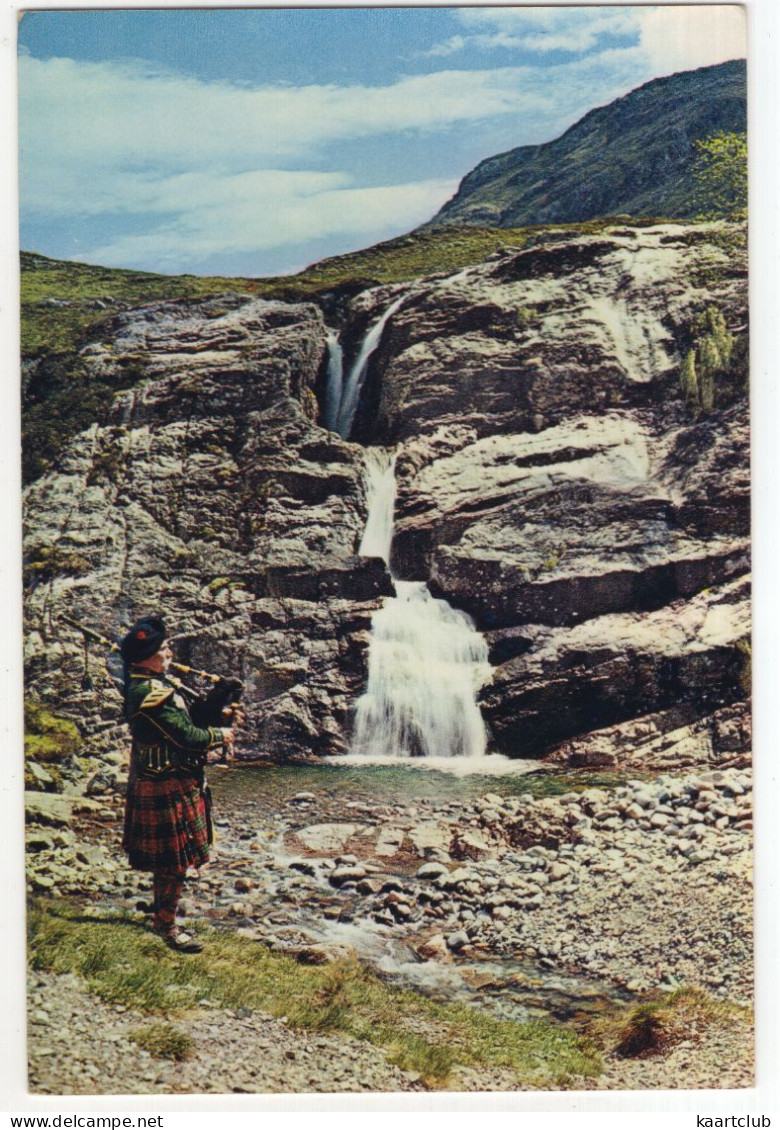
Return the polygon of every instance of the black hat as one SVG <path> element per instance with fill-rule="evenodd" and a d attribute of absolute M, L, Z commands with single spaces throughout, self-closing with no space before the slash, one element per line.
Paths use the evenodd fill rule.
<path fill-rule="evenodd" d="M 137 622 L 123 638 L 120 644 L 120 650 L 122 657 L 126 663 L 133 663 L 140 662 L 151 657 L 160 649 L 166 638 L 166 630 L 164 622 L 160 617 L 148 616 Z"/>

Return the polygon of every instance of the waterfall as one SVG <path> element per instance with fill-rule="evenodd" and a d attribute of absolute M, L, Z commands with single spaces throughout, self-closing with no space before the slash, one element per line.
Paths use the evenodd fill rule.
<path fill-rule="evenodd" d="M 387 599 L 372 620 L 366 693 L 358 700 L 351 753 L 372 758 L 401 757 L 479 758 L 486 753 L 487 731 L 476 701 L 476 693 L 491 675 L 487 645 L 468 615 L 431 596 L 424 582 L 405 582 L 394 578 L 397 597 Z M 366 475 L 369 512 L 360 553 L 389 560 L 395 495 L 395 454 L 376 447 L 366 451 Z"/>
<path fill-rule="evenodd" d="M 386 599 L 372 620 L 366 693 L 358 700 L 351 754 L 369 759 L 403 757 L 480 759 L 486 752 L 486 730 L 475 696 L 491 675 L 487 645 L 468 615 L 431 596 L 424 582 L 406 582 L 393 578 L 397 596 Z M 328 333 L 328 376 L 323 418 L 324 425 L 348 439 L 370 360 L 377 348 L 388 320 L 407 297 L 406 293 L 394 301 L 368 332 L 345 380 L 342 348 L 334 331 Z M 378 447 L 365 449 L 365 467 L 368 517 L 358 554 L 381 558 L 389 565 L 396 491 L 395 452 Z"/>
<path fill-rule="evenodd" d="M 344 438 L 348 438 L 351 431 L 360 395 L 371 357 L 379 345 L 385 326 L 392 315 L 407 297 L 404 293 L 385 312 L 366 335 L 358 355 L 352 365 L 340 391 L 338 411 L 336 415 L 334 430 Z"/>
<path fill-rule="evenodd" d="M 373 556 L 382 558 L 388 565 L 393 531 L 393 520 L 397 486 L 395 475 L 396 454 L 381 448 L 367 448 L 365 452 L 366 468 L 366 485 L 368 508 L 368 516 L 358 554 L 365 557 Z"/>
<path fill-rule="evenodd" d="M 329 329 L 326 336 L 328 356 L 325 404 L 323 415 L 324 426 L 329 430 L 338 431 L 338 417 L 343 391 L 343 351 L 336 331 Z"/>

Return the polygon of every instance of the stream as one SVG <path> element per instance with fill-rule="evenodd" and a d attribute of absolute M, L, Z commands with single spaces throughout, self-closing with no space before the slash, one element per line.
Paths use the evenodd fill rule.
<path fill-rule="evenodd" d="M 581 1021 L 632 996 L 610 984 L 575 973 L 549 972 L 538 959 L 473 952 L 444 962 L 420 959 L 413 947 L 418 932 L 381 924 L 361 912 L 361 900 L 354 882 L 335 890 L 317 864 L 322 857 L 360 861 L 375 869 L 381 882 L 404 881 L 413 876 L 424 860 L 406 848 L 380 859 L 358 832 L 340 851 L 324 839 L 321 851 L 311 850 L 304 859 L 291 841 L 298 830 L 355 827 L 375 831 L 390 823 L 411 824 L 444 814 L 487 794 L 549 796 L 586 788 L 615 786 L 622 778 L 610 771 L 560 772 L 539 769 L 538 763 L 486 757 L 492 773 L 453 772 L 427 765 L 424 760 L 363 765 L 346 758 L 328 764 L 305 766 L 248 766 L 212 774 L 218 841 L 216 870 L 229 879 L 240 874 L 271 909 L 264 920 L 269 942 L 280 948 L 335 947 L 334 957 L 351 950 L 384 978 L 442 1001 L 467 1003 L 516 1022 L 546 1017 L 560 1021 Z M 227 924 L 241 929 L 241 903 L 225 892 L 226 883 L 206 880 L 221 901 L 231 903 Z M 256 926 L 256 916 L 244 926 Z"/>

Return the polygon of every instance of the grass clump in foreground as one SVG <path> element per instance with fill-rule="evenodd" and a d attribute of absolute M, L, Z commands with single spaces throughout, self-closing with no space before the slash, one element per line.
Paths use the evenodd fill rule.
<path fill-rule="evenodd" d="M 177 956 L 140 925 L 124 917 L 94 919 L 60 905 L 35 907 L 29 914 L 29 958 L 34 968 L 81 974 L 101 999 L 167 1017 L 194 1006 L 204 997 L 225 1007 L 259 1009 L 287 1020 L 289 1027 L 338 1033 L 384 1048 L 391 1063 L 420 1075 L 426 1086 L 441 1087 L 455 1065 L 511 1068 L 520 1084 L 534 1090 L 555 1087 L 564 1079 L 596 1076 L 601 1071 L 601 1061 L 592 1041 L 563 1027 L 540 1021 L 522 1024 L 501 1020 L 464 1005 L 436 1003 L 410 991 L 392 988 L 355 960 L 324 966 L 302 966 L 289 956 L 275 954 L 245 939 L 211 930 L 204 955 Z"/>
<path fill-rule="evenodd" d="M 646 1058 L 664 1054 L 683 1041 L 696 1041 L 711 1027 L 749 1019 L 748 1010 L 737 1005 L 716 1000 L 702 990 L 691 987 L 682 987 L 669 993 L 660 1000 L 642 1004 L 610 1018 L 601 1020 L 591 1033 L 597 1043 L 622 1058 Z"/>
<path fill-rule="evenodd" d="M 155 1022 L 145 1027 L 133 1030 L 130 1034 L 134 1042 L 154 1056 L 179 1061 L 189 1058 L 193 1048 L 194 1042 L 189 1034 L 168 1023 L 162 1022 Z"/>

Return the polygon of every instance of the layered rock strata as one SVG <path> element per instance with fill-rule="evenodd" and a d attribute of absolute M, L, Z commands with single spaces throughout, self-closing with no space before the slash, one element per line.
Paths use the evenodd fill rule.
<path fill-rule="evenodd" d="M 382 569 L 354 558 L 366 518 L 361 451 L 316 426 L 318 407 L 313 391 L 325 358 L 325 330 L 319 309 L 226 296 L 216 301 L 162 303 L 118 317 L 109 338 L 82 351 L 87 371 L 125 385 L 128 368 L 138 373 L 135 386 L 117 394 L 111 413 L 71 443 L 58 469 L 32 485 L 26 497 L 27 665 L 30 690 L 81 720 L 85 732 L 105 747 L 117 739 L 118 695 L 99 658 L 91 661 L 96 690 L 81 689 L 82 652 L 80 635 L 57 617 L 63 612 L 114 638 L 138 615 L 153 609 L 165 613 L 183 662 L 244 678 L 249 719 L 243 741 L 255 751 L 279 757 L 341 750 L 349 704 L 363 683 L 365 642 L 371 614 L 390 583 Z"/>
<path fill-rule="evenodd" d="M 745 235 L 738 225 L 608 225 L 600 234 L 540 233 L 533 244 L 458 272 L 363 292 L 351 301 L 341 335 L 348 366 L 370 326 L 396 304 L 366 373 L 353 439 L 399 445 L 393 569 L 469 612 L 490 643 L 494 676 L 481 701 L 496 747 L 515 757 L 570 751 L 575 760 L 599 761 L 632 739 L 602 736 L 643 718 L 668 757 L 667 733 L 691 731 L 677 746 L 683 763 L 720 762 L 723 751 L 746 757 L 747 727 L 739 721 L 723 744 L 714 718 L 743 702 L 749 690 L 748 434 L 743 357 L 747 321 Z M 72 442 L 59 466 L 31 487 L 27 497 L 28 671 L 32 691 L 73 710 L 91 735 L 110 730 L 117 698 L 80 690 L 81 641 L 56 618 L 62 610 L 112 635 L 142 610 L 159 606 L 175 627 L 185 662 L 239 674 L 248 683 L 248 747 L 278 757 L 345 750 L 353 705 L 363 688 L 370 616 L 391 587 L 381 563 L 355 558 L 366 515 L 362 451 L 317 424 L 327 357 L 326 327 L 316 306 L 265 302 L 227 295 L 217 301 L 164 303 L 119 315 L 107 339 L 84 350 L 84 366 L 121 387 L 110 414 Z M 687 353 L 700 362 L 714 318 L 728 347 L 714 376 L 702 367 L 694 394 L 680 390 L 680 368 Z"/>
<path fill-rule="evenodd" d="M 392 316 L 369 378 L 359 428 L 400 445 L 393 565 L 399 576 L 429 580 L 431 591 L 470 613 L 490 641 L 496 677 L 483 694 L 483 706 L 500 750 L 533 757 L 566 739 L 677 705 L 691 706 L 698 718 L 745 698 L 749 675 L 748 535 L 749 531 L 749 441 L 744 376 L 735 373 L 747 323 L 743 233 L 733 225 L 609 227 L 597 236 L 557 235 L 539 246 L 497 255 L 491 263 L 418 286 Z M 698 359 L 708 318 L 722 318 L 731 361 L 717 377 L 718 388 L 705 407 L 685 401 L 680 386 L 681 359 L 691 350 Z M 396 288 L 376 294 L 376 309 L 398 299 Z"/>

